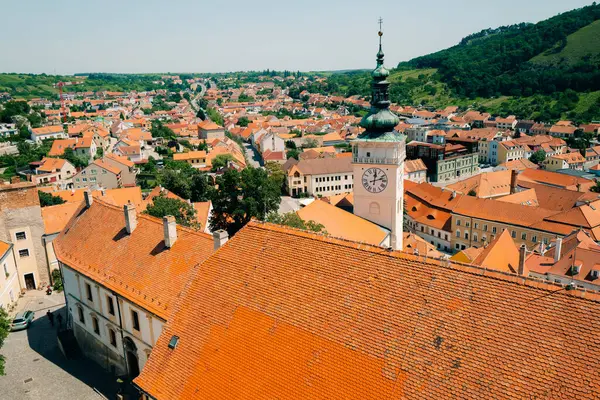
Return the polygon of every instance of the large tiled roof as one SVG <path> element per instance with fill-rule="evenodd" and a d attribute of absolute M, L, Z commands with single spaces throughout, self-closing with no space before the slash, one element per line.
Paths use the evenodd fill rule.
<path fill-rule="evenodd" d="M 54 242 L 57 258 L 66 265 L 160 317 L 166 320 L 171 311 L 174 302 L 189 279 L 193 270 L 213 252 L 213 241 L 211 236 L 181 226 L 177 227 L 177 241 L 170 249 L 165 247 L 162 220 L 139 213 L 137 217 L 137 226 L 131 235 L 126 233 L 123 209 L 96 199 L 88 210 L 83 206 L 76 212 L 75 216 Z"/>
<path fill-rule="evenodd" d="M 420 258 L 252 221 L 225 245 L 202 264 L 165 327 L 136 384 L 156 399 L 449 399 L 529 399 L 533 398 L 592 399 L 600 397 L 599 365 L 600 303 L 596 294 L 570 291 L 508 274 Z M 174 335 L 179 337 L 176 348 L 170 349 L 168 344 Z"/>
<path fill-rule="evenodd" d="M 353 169 L 351 162 L 352 162 L 351 158 L 322 158 L 301 160 L 293 167 L 292 167 L 288 173 L 293 173 L 290 171 L 294 171 L 294 167 L 298 169 L 302 174 L 309 175 L 331 174 L 340 173 L 351 173 Z"/>
<path fill-rule="evenodd" d="M 381 244 L 388 235 L 388 231 L 369 221 L 328 203 L 320 200 L 316 200 L 307 206 L 297 211 L 298 216 L 306 221 L 314 221 L 323 225 L 328 234 L 336 237 L 366 243 L 377 246 Z"/>
<path fill-rule="evenodd" d="M 81 206 L 81 202 L 67 202 L 62 204 L 44 207 L 41 210 L 43 222 L 44 222 L 45 234 L 49 235 L 50 234 L 58 233 L 63 230 L 66 225 Z"/>

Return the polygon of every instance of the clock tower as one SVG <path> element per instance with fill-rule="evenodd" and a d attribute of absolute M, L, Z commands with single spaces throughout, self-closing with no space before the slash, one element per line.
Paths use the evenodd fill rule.
<path fill-rule="evenodd" d="M 406 137 L 395 130 L 395 126 L 399 123 L 399 118 L 389 110 L 390 103 L 388 95 L 388 88 L 390 84 L 387 80 L 389 72 L 383 65 L 384 56 L 381 43 L 382 31 L 380 18 L 379 45 L 379 50 L 377 54 L 377 65 L 372 74 L 373 79 L 371 105 L 370 111 L 362 120 L 360 124 L 365 130 L 352 144 L 353 149 L 354 209 L 354 214 L 391 230 L 390 246 L 395 250 L 402 250 L 403 204 L 403 178 L 406 142 Z"/>

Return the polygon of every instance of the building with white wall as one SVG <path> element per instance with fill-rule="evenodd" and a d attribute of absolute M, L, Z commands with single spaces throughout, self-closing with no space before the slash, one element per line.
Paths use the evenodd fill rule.
<path fill-rule="evenodd" d="M 287 171 L 287 189 L 290 196 L 298 196 L 304 194 L 310 196 L 319 196 L 323 197 L 352 192 L 354 187 L 353 178 L 353 170 L 350 157 L 343 157 L 341 158 L 322 158 L 306 160 L 302 160 L 292 165 Z"/>
<path fill-rule="evenodd" d="M 131 203 L 121 208 L 93 198 L 87 191 L 78 215 L 54 241 L 54 247 L 64 281 L 64 291 L 68 312 L 68 321 L 84 354 L 105 368 L 119 374 L 137 375 L 146 362 L 178 297 L 186 284 L 197 271 L 197 266 L 213 252 L 215 247 L 212 236 L 176 225 L 174 217 L 166 217 L 162 220 L 139 213 Z"/>
<path fill-rule="evenodd" d="M 18 273 L 12 244 L 4 241 L 0 241 L 0 308 L 3 308 L 8 311 L 16 302 L 18 300 L 21 287 L 19 281 Z"/>

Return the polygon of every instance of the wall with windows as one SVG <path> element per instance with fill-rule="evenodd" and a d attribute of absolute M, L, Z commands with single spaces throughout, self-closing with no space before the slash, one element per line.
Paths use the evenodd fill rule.
<path fill-rule="evenodd" d="M 492 242 L 504 229 L 508 230 L 517 246 L 525 244 L 529 250 L 541 243 L 549 245 L 552 239 L 556 238 L 556 234 L 499 222 L 481 219 L 473 218 L 467 216 L 452 214 L 452 248 L 453 252 L 457 252 L 466 248 L 473 247 L 482 247 Z"/>
<path fill-rule="evenodd" d="M 443 252 L 452 253 L 451 234 L 452 233 L 417 222 L 411 217 L 409 215 L 405 215 L 404 222 L 404 230 L 414 233 L 436 247 L 437 250 Z"/>
<path fill-rule="evenodd" d="M 0 308 L 3 308 L 8 311 L 14 303 L 18 300 L 20 291 L 19 277 L 17 271 L 13 249 L 12 245 L 2 256 L 0 253 Z"/>
<path fill-rule="evenodd" d="M 122 182 L 120 176 L 104 169 L 95 164 L 91 164 L 85 168 L 73 177 L 73 184 L 76 189 L 91 187 L 102 187 L 106 189 L 112 189 L 122 187 Z"/>
<path fill-rule="evenodd" d="M 129 340 L 134 343 L 136 355 L 140 371 L 145 364 L 153 347 L 162 331 L 165 321 L 65 265 L 61 263 L 61 269 L 64 281 L 64 291 L 67 302 L 69 315 L 72 320 L 77 339 L 87 357 L 91 358 L 106 369 L 126 373 L 127 367 L 125 359 L 126 349 L 124 343 Z"/>
<path fill-rule="evenodd" d="M 323 197 L 352 192 L 353 190 L 353 171 L 333 174 L 311 175 L 304 175 L 296 171 L 293 174 L 289 175 L 287 184 L 289 196 L 296 196 L 305 193 L 310 196 L 321 196 Z"/>

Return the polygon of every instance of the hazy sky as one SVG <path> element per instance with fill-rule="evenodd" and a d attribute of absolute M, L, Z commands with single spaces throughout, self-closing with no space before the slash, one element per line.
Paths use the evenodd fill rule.
<path fill-rule="evenodd" d="M 568 10 L 590 4 L 592 0 L 454 0 L 407 1 L 403 0 L 298 0 L 294 1 L 202 0 L 103 0 L 99 1 L 63 0 L 0 0 L 0 72 L 54 73 L 103 72 L 217 72 L 245 70 L 282 69 L 307 71 L 367 68 L 373 67 L 377 46 L 377 17 L 384 18 L 384 48 L 387 66 L 454 45 L 463 37 L 486 28 L 522 22 L 535 22 Z"/>

